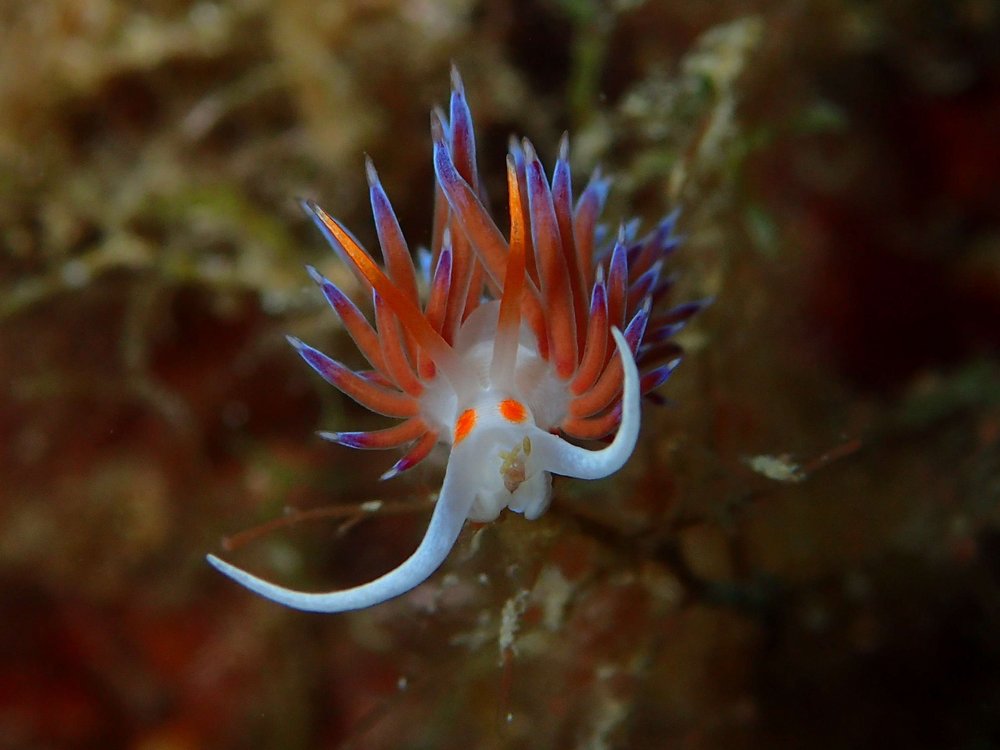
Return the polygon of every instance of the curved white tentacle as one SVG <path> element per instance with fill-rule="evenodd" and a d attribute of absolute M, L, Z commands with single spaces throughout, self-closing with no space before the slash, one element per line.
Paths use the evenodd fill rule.
<path fill-rule="evenodd" d="M 449 461 L 441 492 L 424 538 L 413 554 L 396 568 L 371 582 L 347 589 L 325 593 L 311 593 L 292 590 L 263 580 L 210 554 L 206 559 L 216 569 L 252 591 L 268 599 L 292 608 L 310 612 L 333 613 L 361 609 L 378 604 L 407 592 L 429 578 L 449 554 L 463 526 L 474 498 L 474 488 L 471 469 L 476 465 L 466 455 L 462 461 Z"/>
<path fill-rule="evenodd" d="M 602 450 L 590 450 L 576 446 L 563 439 L 542 430 L 537 430 L 532 436 L 532 441 L 539 453 L 537 460 L 544 470 L 557 474 L 583 479 L 596 479 L 605 477 L 619 470 L 629 459 L 637 441 L 641 417 L 638 369 L 631 351 L 622 333 L 615 326 L 610 330 L 615 340 L 624 375 L 621 423 L 613 441 Z"/>

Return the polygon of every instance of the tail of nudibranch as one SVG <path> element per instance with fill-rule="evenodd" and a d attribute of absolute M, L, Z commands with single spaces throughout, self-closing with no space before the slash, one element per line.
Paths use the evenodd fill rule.
<path fill-rule="evenodd" d="M 384 265 L 379 265 L 339 221 L 309 200 L 302 207 L 373 299 L 373 325 L 343 291 L 310 267 L 309 272 L 369 365 L 356 371 L 292 337 L 292 346 L 325 380 L 371 411 L 403 421 L 373 432 L 321 432 L 323 438 L 349 447 L 365 449 L 408 448 L 382 478 L 394 477 L 421 462 L 439 441 L 452 447 L 441 493 L 425 538 L 407 562 L 373 582 L 343 591 L 315 595 L 289 590 L 262 580 L 210 555 L 208 560 L 220 571 L 262 595 L 292 607 L 312 611 L 334 612 L 369 606 L 405 592 L 427 578 L 446 557 L 467 518 L 489 519 L 507 507 L 534 519 L 547 508 L 551 473 L 593 479 L 616 472 L 630 457 L 638 435 L 641 397 L 664 383 L 680 362 L 680 349 L 671 339 L 707 301 L 664 306 L 674 280 L 662 268 L 678 245 L 675 211 L 638 240 L 635 221 L 624 224 L 610 243 L 599 220 L 612 181 L 596 171 L 578 198 L 574 199 L 567 136 L 563 135 L 553 173 L 548 177 L 531 142 L 511 140 L 507 161 L 507 238 L 490 215 L 478 175 L 472 119 L 459 73 L 453 69 L 449 112 L 432 111 L 433 160 L 436 177 L 431 251 L 419 272 L 372 162 L 366 161 L 370 200 Z M 540 365 L 559 416 L 537 422 L 515 376 L 523 358 Z M 460 336 L 481 323 L 480 307 L 495 320 L 488 357 L 459 343 Z M 598 439 L 616 433 L 610 444 L 601 450 L 585 450 L 559 437 L 558 432 L 575 438 Z"/>

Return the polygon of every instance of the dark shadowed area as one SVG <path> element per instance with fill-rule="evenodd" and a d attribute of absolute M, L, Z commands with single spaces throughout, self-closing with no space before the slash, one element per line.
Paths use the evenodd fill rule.
<path fill-rule="evenodd" d="M 1000 745 L 1000 5 L 992 1 L 452 0 L 4 1 L 0 14 L 0 749 L 519 748 L 985 748 Z M 686 359 L 645 412 L 639 447 L 624 471 L 599 483 L 557 479 L 552 509 L 534 523 L 507 513 L 495 524 L 468 526 L 442 570 L 414 592 L 370 610 L 330 617 L 292 612 L 248 593 L 205 565 L 208 551 L 289 586 L 323 591 L 370 579 L 400 562 L 421 539 L 443 471 L 437 461 L 380 484 L 398 453 L 352 450 L 318 440 L 315 430 L 373 430 L 386 424 L 321 382 L 284 341 L 290 333 L 357 367 L 361 357 L 303 269 L 309 263 L 356 296 L 360 288 L 298 208 L 296 198 L 314 198 L 374 249 L 363 157 L 372 156 L 412 249 L 431 240 L 433 184 L 428 111 L 447 100 L 449 63 L 460 67 L 477 127 L 480 173 L 497 216 L 506 202 L 504 157 L 510 133 L 529 136 L 549 168 L 568 129 L 578 192 L 596 164 L 615 179 L 604 217 L 612 233 L 631 215 L 648 227 L 679 204 L 684 244 L 672 261 L 677 299 L 716 298 L 678 337 Z"/>

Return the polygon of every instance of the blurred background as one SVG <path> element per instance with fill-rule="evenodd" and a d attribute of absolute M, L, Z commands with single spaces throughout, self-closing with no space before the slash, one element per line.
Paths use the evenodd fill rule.
<path fill-rule="evenodd" d="M 613 0 L 370 0 L 364 1 L 4 0 L 0 23 L 0 748 L 224 748 L 983 748 L 1000 746 L 1000 9 L 992 0 Z M 447 101 L 449 63 L 460 67 L 478 129 L 479 168 L 495 205 L 505 201 L 503 158 L 510 133 L 529 136 L 550 166 L 562 131 L 570 130 L 577 191 L 596 164 L 616 177 L 605 218 L 611 226 L 635 214 L 646 226 L 681 205 L 677 299 L 717 298 L 680 337 L 688 357 L 662 392 L 668 403 L 646 408 L 640 446 L 626 470 L 603 482 L 557 481 L 552 509 L 536 523 L 513 517 L 466 531 L 444 568 L 416 592 L 368 611 L 329 617 L 296 613 L 248 594 L 203 563 L 210 550 L 291 586 L 328 589 L 363 581 L 397 564 L 420 539 L 442 469 L 427 465 L 386 484 L 376 479 L 396 458 L 322 443 L 314 430 L 371 429 L 383 424 L 321 382 L 283 341 L 289 332 L 354 365 L 359 357 L 302 268 L 309 262 L 350 288 L 350 280 L 293 200 L 313 196 L 373 248 L 362 153 L 372 155 L 413 248 L 430 238 L 432 185 L 428 109 Z"/>

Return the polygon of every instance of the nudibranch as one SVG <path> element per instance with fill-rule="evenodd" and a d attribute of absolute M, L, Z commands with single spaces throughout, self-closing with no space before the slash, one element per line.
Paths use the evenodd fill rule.
<path fill-rule="evenodd" d="M 432 250 L 420 252 L 419 274 L 387 196 L 369 159 L 366 165 L 373 214 L 384 263 L 383 269 L 339 221 L 309 200 L 302 207 L 373 299 L 373 324 L 341 289 L 310 267 L 309 272 L 371 368 L 357 372 L 291 336 L 290 344 L 323 379 L 369 410 L 402 421 L 384 430 L 320 433 L 326 440 L 358 449 L 409 448 L 381 478 L 392 478 L 422 462 L 438 442 L 451 446 L 444 479 L 426 534 L 414 553 L 394 570 L 366 584 L 328 593 L 304 593 L 267 582 L 209 554 L 213 567 L 261 596 L 296 609 L 330 613 L 366 608 L 402 594 L 426 580 L 445 560 L 466 521 L 492 521 L 506 508 L 536 520 L 551 501 L 551 474 L 586 479 L 604 478 L 622 468 L 634 450 L 640 425 L 640 397 L 662 385 L 678 365 L 681 351 L 670 339 L 705 303 L 691 302 L 653 313 L 674 282 L 662 272 L 663 262 L 678 245 L 675 211 L 640 239 L 634 220 L 605 242 L 598 220 L 611 183 L 597 171 L 574 202 L 565 134 L 550 180 L 530 142 L 512 139 L 506 161 L 510 234 L 505 238 L 489 214 L 476 164 L 473 125 L 462 81 L 453 68 L 450 112 L 432 111 L 433 160 L 436 176 Z M 599 440 L 616 433 L 602 448 L 590 450 L 565 439 Z"/>

